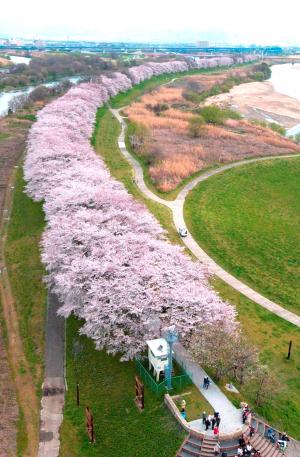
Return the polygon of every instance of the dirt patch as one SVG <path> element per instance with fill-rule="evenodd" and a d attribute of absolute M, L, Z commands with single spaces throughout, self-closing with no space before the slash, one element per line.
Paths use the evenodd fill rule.
<path fill-rule="evenodd" d="M 6 348 L 1 333 L 0 334 L 0 411 L 0 419 L 1 423 L 0 432 L 0 457 L 14 456 L 17 454 L 16 435 L 16 424 L 19 414 L 15 390 L 8 361 Z"/>
<path fill-rule="evenodd" d="M 242 84 L 231 89 L 229 93 L 221 94 L 207 99 L 205 104 L 216 104 L 220 106 L 229 106 L 235 108 L 247 118 L 254 118 L 264 120 L 272 119 L 278 122 L 282 125 L 287 128 L 293 127 L 300 122 L 300 101 L 286 95 L 277 93 L 270 82 L 266 81 L 264 82 L 257 82 Z"/>

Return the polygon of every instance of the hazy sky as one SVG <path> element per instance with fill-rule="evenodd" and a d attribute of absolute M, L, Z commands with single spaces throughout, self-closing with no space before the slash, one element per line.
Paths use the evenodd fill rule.
<path fill-rule="evenodd" d="M 188 0 L 53 0 L 49 1 L 41 0 L 0 0 L 0 36 L 37 38 L 78 39 L 109 41 L 178 41 L 193 42 L 199 40 L 226 41 L 238 43 L 275 44 L 300 44 L 300 0 Z"/>

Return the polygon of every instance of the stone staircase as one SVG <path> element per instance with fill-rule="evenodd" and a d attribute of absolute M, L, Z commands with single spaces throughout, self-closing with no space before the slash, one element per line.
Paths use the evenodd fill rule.
<path fill-rule="evenodd" d="M 256 433 L 250 438 L 250 442 L 254 449 L 260 452 L 261 456 L 262 457 L 278 457 L 282 456 L 283 452 L 278 449 L 275 445 L 271 443 L 271 441 L 260 434 Z"/>
<path fill-rule="evenodd" d="M 184 442 L 177 454 L 177 457 L 214 457 L 214 447 L 218 440 L 212 436 L 204 437 L 203 440 L 196 435 L 190 433 Z M 222 452 L 226 452 L 228 457 L 235 457 L 238 446 L 238 440 L 228 440 L 220 442 L 221 450 L 220 455 Z"/>
<path fill-rule="evenodd" d="M 211 436 L 212 437 L 204 437 L 201 448 L 200 457 L 214 457 L 214 447 L 218 441 L 217 439 Z"/>
<path fill-rule="evenodd" d="M 202 444 L 202 439 L 191 433 L 190 433 L 186 439 L 185 440 L 177 454 L 177 457 L 200 457 L 200 455 Z"/>

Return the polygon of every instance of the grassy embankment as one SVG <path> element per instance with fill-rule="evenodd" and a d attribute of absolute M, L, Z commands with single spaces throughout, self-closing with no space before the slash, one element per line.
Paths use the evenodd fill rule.
<path fill-rule="evenodd" d="M 278 160 L 254 164 L 225 172 L 202 183 L 189 193 L 185 206 L 185 217 L 192 234 L 204 249 L 220 264 L 233 274 L 266 296 L 298 314 L 300 313 L 300 285 L 299 281 L 300 265 L 300 221 L 298 215 L 300 211 L 300 188 L 299 183 L 300 159 L 296 157 L 285 160 Z"/>
<path fill-rule="evenodd" d="M 67 393 L 63 424 L 61 432 L 62 442 L 60 457 L 98 456 L 117 457 L 127 455 L 133 457 L 150 457 L 157 455 L 164 457 L 173 457 L 183 440 L 184 434 L 169 413 L 163 403 L 163 399 L 155 396 L 146 387 L 145 392 L 145 410 L 140 414 L 134 403 L 134 384 L 135 368 L 133 362 L 121 363 L 118 358 L 107 355 L 104 351 L 96 351 L 92 340 L 84 336 L 78 336 L 78 330 L 81 322 L 74 318 L 69 318 L 67 325 L 67 376 L 69 389 Z M 85 426 L 84 411 L 84 406 L 89 406 L 93 412 L 96 442 L 92 447 L 88 442 Z M 74 360 L 72 349 L 75 341 L 79 341 L 82 349 L 78 356 Z M 80 382 L 80 408 L 76 406 L 76 380 Z"/>
<path fill-rule="evenodd" d="M 40 388 L 43 368 L 44 346 L 44 320 L 46 297 L 46 289 L 42 284 L 42 278 L 44 274 L 44 270 L 40 260 L 39 241 L 45 225 L 42 209 L 42 205 L 34 202 L 24 192 L 25 181 L 24 183 L 21 167 L 18 171 L 15 186 L 14 198 L 5 251 L 10 280 L 17 306 L 19 317 L 20 315 L 20 329 L 26 355 L 36 382 L 36 388 Z"/>
<path fill-rule="evenodd" d="M 42 281 L 44 271 L 40 260 L 39 243 L 44 226 L 44 218 L 41 205 L 32 201 L 24 192 L 24 182 L 21 168 L 19 169 L 16 177 L 12 211 L 7 233 L 7 239 L 5 247 L 5 253 L 10 282 L 19 318 L 19 328 L 26 358 L 28 362 L 38 396 L 41 396 L 41 386 L 43 374 L 44 354 L 44 323 L 46 296 L 46 289 Z M 17 440 L 18 455 L 22 455 L 27 446 L 27 440 L 23 412 L 20 406 Z M 38 410 L 37 413 L 37 427 L 38 425 Z M 22 366 L 19 373 L 22 375 Z"/>
<path fill-rule="evenodd" d="M 275 426 L 285 429 L 294 436 L 300 438 L 299 432 L 300 426 L 300 416 L 298 412 L 300 407 L 299 380 L 300 361 L 296 350 L 300 345 L 300 335 L 298 329 L 247 299 L 219 280 L 214 280 L 214 286 L 224 298 L 237 306 L 239 318 L 248 337 L 259 349 L 261 353 L 261 361 L 268 362 L 276 373 L 283 388 L 282 392 L 271 399 L 266 406 L 259 408 L 257 412 L 261 414 Z M 97 130 L 97 140 L 96 149 L 100 152 L 113 175 L 124 183 L 129 191 L 135 196 L 140 196 L 131 179 L 132 170 L 121 154 L 117 147 L 117 137 L 119 129 L 111 115 L 104 108 L 98 113 Z M 149 208 L 166 229 L 171 222 L 168 214 L 163 218 L 156 213 L 156 205 Z M 288 362 L 285 358 L 289 339 L 293 340 L 294 347 L 292 360 Z M 242 389 L 244 397 L 251 401 L 250 393 Z M 177 238 L 173 238 L 175 242 Z"/>
<path fill-rule="evenodd" d="M 290 160 L 283 160 L 251 165 L 222 174 L 202 183 L 189 194 L 185 207 L 185 215 L 188 227 L 195 238 L 207 252 L 229 271 L 268 297 L 278 302 L 299 314 L 300 300 L 299 277 L 299 254 L 300 230 L 299 221 L 295 215 L 299 214 L 300 204 L 300 192 L 299 183 L 300 159 L 294 158 Z M 300 384 L 299 380 L 300 362 L 300 330 L 291 324 L 270 313 L 234 291 L 220 280 L 216 280 L 214 285 L 224 297 L 237 306 L 240 321 L 249 340 L 261 350 L 261 361 L 269 365 L 278 378 L 282 390 L 258 411 L 276 426 L 285 429 L 295 437 L 300 438 Z M 292 361 L 286 359 L 289 340 L 293 341 Z M 246 388 L 242 392 L 250 398 Z"/>

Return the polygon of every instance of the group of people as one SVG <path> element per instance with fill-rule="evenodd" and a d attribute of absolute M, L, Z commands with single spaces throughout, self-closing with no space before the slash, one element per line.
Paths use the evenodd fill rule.
<path fill-rule="evenodd" d="M 276 434 L 275 430 L 270 427 L 267 431 L 267 437 L 274 445 L 275 443 L 277 447 L 284 450 L 287 446 L 287 442 L 290 441 L 288 435 L 284 432 L 279 435 L 279 438 L 276 442 Z"/>
<path fill-rule="evenodd" d="M 237 450 L 237 456 L 240 457 L 244 456 L 245 457 L 249 457 L 254 454 L 253 453 L 254 451 L 252 446 L 250 443 L 250 437 L 243 435 L 243 437 L 239 439 L 239 446 Z M 251 429 L 250 431 L 249 436 L 254 436 L 252 435 L 251 434 Z"/>
<path fill-rule="evenodd" d="M 213 434 L 216 436 L 220 435 L 219 434 L 219 428 L 221 420 L 219 412 L 214 412 L 214 415 L 206 415 L 208 414 L 204 411 L 202 414 L 202 421 L 204 426 L 205 424 L 205 429 L 206 431 L 210 429 L 213 430 Z"/>
<path fill-rule="evenodd" d="M 205 376 L 203 380 L 203 387 L 204 389 L 208 389 L 210 384 L 210 380 L 208 376 Z"/>

